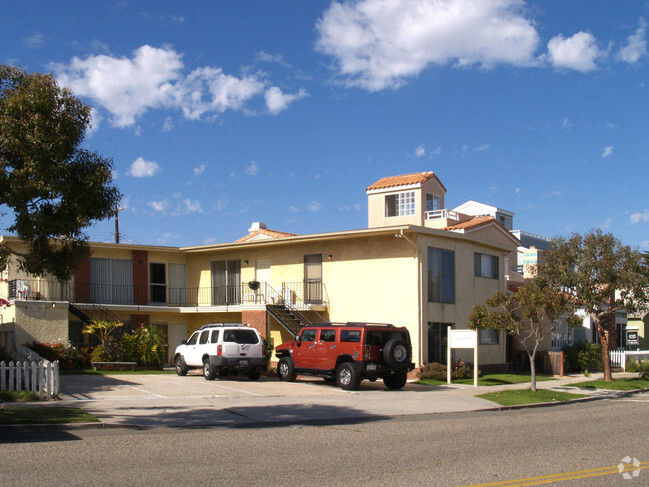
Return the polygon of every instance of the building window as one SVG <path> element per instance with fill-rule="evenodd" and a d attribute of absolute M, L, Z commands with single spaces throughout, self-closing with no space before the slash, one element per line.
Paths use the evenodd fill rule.
<path fill-rule="evenodd" d="M 552 350 L 561 350 L 567 346 L 572 346 L 574 343 L 574 331 L 562 317 L 553 322 L 554 326 L 551 334 L 552 336 Z"/>
<path fill-rule="evenodd" d="M 500 215 L 498 217 L 499 222 L 508 230 L 512 230 L 513 224 L 512 219 L 510 216 Z"/>
<path fill-rule="evenodd" d="M 386 217 L 390 217 L 411 215 L 415 215 L 415 192 L 404 192 L 392 195 L 387 195 L 385 198 L 385 213 Z"/>
<path fill-rule="evenodd" d="M 479 345 L 499 345 L 499 339 L 500 333 L 490 328 L 489 328 L 479 330 L 478 337 L 478 341 Z"/>
<path fill-rule="evenodd" d="M 447 303 L 455 303 L 455 280 L 454 257 L 454 252 L 437 248 L 429 247 L 428 250 L 428 301 L 432 302 Z"/>
<path fill-rule="evenodd" d="M 433 211 L 440 210 L 441 208 L 441 197 L 438 196 L 433 194 L 427 193 L 426 196 L 426 211 Z"/>
<path fill-rule="evenodd" d="M 495 279 L 499 279 L 499 257 L 478 253 L 474 253 L 474 275 L 477 277 L 482 277 Z"/>

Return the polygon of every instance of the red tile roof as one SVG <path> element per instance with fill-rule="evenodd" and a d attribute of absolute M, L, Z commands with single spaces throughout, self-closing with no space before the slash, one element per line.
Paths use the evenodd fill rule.
<path fill-rule="evenodd" d="M 259 235 L 263 235 L 272 238 L 277 238 L 297 236 L 295 234 L 277 231 L 263 228 L 255 231 L 235 241 L 236 242 L 242 242 L 247 241 Z"/>
<path fill-rule="evenodd" d="M 453 225 L 443 228 L 443 230 L 470 230 L 484 226 L 493 223 L 500 224 L 496 219 L 491 216 L 484 216 L 480 217 L 475 217 L 469 220 Z"/>
<path fill-rule="evenodd" d="M 377 181 L 367 188 L 367 190 L 383 189 L 407 185 L 417 184 L 421 184 L 435 178 L 445 191 L 446 189 L 436 175 L 431 171 L 426 172 L 414 173 L 396 176 L 385 177 Z"/>

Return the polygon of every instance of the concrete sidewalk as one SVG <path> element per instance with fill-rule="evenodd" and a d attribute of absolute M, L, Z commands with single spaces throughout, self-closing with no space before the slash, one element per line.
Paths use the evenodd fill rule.
<path fill-rule="evenodd" d="M 431 386 L 409 383 L 400 391 L 388 391 L 380 381 L 373 383 L 364 380 L 359 391 L 344 391 L 319 379 L 302 378 L 292 383 L 280 382 L 274 378 L 263 378 L 259 381 L 236 380 L 206 381 L 200 377 L 178 377 L 174 375 L 117 375 L 111 376 L 72 375 L 61 377 L 61 400 L 46 404 L 52 406 L 79 407 L 99 418 L 103 425 L 133 427 L 265 426 L 270 425 L 373 421 L 389 417 L 502 409 L 495 403 L 476 397 L 484 393 L 512 389 L 528 389 L 529 383 L 495 386 L 474 386 L 458 384 Z M 537 382 L 537 388 L 584 394 L 594 398 L 618 397 L 624 394 L 617 391 L 573 388 L 574 383 L 602 379 L 602 374 L 592 374 L 589 378 L 582 375 L 546 381 Z M 616 378 L 637 376 L 622 373 L 614 374 Z"/>

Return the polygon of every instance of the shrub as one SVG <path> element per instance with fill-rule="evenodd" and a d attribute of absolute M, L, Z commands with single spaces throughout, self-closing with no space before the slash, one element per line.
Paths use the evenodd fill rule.
<path fill-rule="evenodd" d="M 1 348 L 0 349 L 0 362 L 4 361 L 6 364 L 14 360 L 12 358 L 7 351 Z"/>
<path fill-rule="evenodd" d="M 122 338 L 122 344 L 123 360 L 128 361 L 136 361 L 139 365 L 156 367 L 163 365 L 166 340 L 161 330 L 154 325 L 147 327 L 140 327 L 129 334 L 125 334 Z"/>
<path fill-rule="evenodd" d="M 25 344 L 26 347 L 37 353 L 46 360 L 51 362 L 58 361 L 60 369 L 67 370 L 81 369 L 89 363 L 86 355 L 80 349 L 69 343 L 65 344 L 60 342 L 51 343 L 33 342 L 30 344 Z"/>
<path fill-rule="evenodd" d="M 601 346 L 593 343 L 586 342 L 578 345 L 564 347 L 564 368 L 566 372 L 583 372 L 591 370 L 602 370 L 601 358 L 602 354 Z"/>
<path fill-rule="evenodd" d="M 445 365 L 434 362 L 432 363 L 425 364 L 423 368 L 419 371 L 418 375 L 420 379 L 424 379 L 447 380 L 447 370 Z"/>
<path fill-rule="evenodd" d="M 423 365 L 425 366 L 418 372 L 419 379 L 432 379 L 446 381 L 447 379 L 447 368 L 445 365 L 434 362 Z M 453 364 L 451 376 L 453 380 L 463 379 L 465 378 L 472 377 L 473 373 L 471 367 L 462 360 L 461 360 Z"/>
<path fill-rule="evenodd" d="M 645 360 L 641 362 L 635 359 L 629 359 L 626 364 L 626 372 L 640 372 L 644 374 L 649 373 L 649 360 Z"/>

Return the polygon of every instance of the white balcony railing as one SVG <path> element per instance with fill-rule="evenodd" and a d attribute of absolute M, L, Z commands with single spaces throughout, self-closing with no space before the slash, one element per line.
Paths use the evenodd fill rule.
<path fill-rule="evenodd" d="M 454 220 L 459 221 L 459 216 L 457 212 L 450 210 L 444 209 L 439 210 L 434 210 L 425 212 L 425 220 L 444 219 L 450 219 Z"/>

